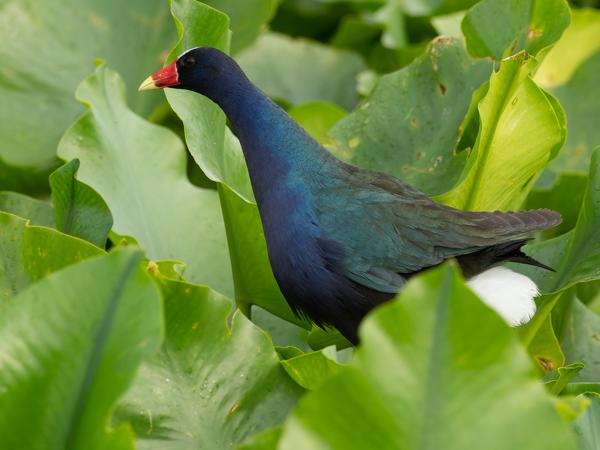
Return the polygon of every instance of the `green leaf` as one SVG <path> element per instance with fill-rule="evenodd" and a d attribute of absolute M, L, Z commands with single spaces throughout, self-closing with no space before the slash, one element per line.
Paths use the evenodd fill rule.
<path fill-rule="evenodd" d="M 549 396 L 537 380 L 530 362 L 512 330 L 468 289 L 453 267 L 447 265 L 415 278 L 404 288 L 398 299 L 379 308 L 366 319 L 360 330 L 362 342 L 350 366 L 304 397 L 285 427 L 278 449 L 372 449 L 387 450 L 443 448 L 447 450 L 471 448 L 499 449 L 560 450 L 575 449 L 574 436 L 555 410 Z"/>
<path fill-rule="evenodd" d="M 584 196 L 576 227 L 571 231 L 556 238 L 525 247 L 526 253 L 555 269 L 555 273 L 535 268 L 523 268 L 523 271 L 534 279 L 542 291 L 547 293 L 561 291 L 577 283 L 592 281 L 600 278 L 600 148 L 593 152 L 588 184 Z"/>
<path fill-rule="evenodd" d="M 383 32 L 381 38 L 381 42 L 383 46 L 392 49 L 398 49 L 407 46 L 408 42 L 408 36 L 406 24 L 406 19 L 404 15 L 404 7 L 403 2 L 389 1 L 374 14 L 374 20 L 383 27 Z"/>
<path fill-rule="evenodd" d="M 524 200 L 536 179 L 548 162 L 563 144 L 566 132 L 563 114 L 559 104 L 533 82 L 529 76 L 532 63 L 525 60 L 524 53 L 519 54 L 503 61 L 500 70 L 492 75 L 489 88 L 484 98 L 479 102 L 480 126 L 476 141 L 459 182 L 451 191 L 440 197 L 441 201 L 457 208 L 472 210 L 505 210 L 518 208 Z"/>
<path fill-rule="evenodd" d="M 56 170 L 50 177 L 50 184 L 52 191 L 52 197 L 55 209 L 57 229 L 63 232 L 88 241 L 100 247 L 104 248 L 108 236 L 113 224 L 112 216 L 108 207 L 100 195 L 89 186 L 77 180 L 75 176 L 80 165 L 79 160 L 75 159 Z"/>
<path fill-rule="evenodd" d="M 358 109 L 339 122 L 330 132 L 339 147 L 337 154 L 343 156 L 352 164 L 390 173 L 430 194 L 440 194 L 453 186 L 457 181 L 466 156 L 463 152 L 455 158 L 453 149 L 458 137 L 458 131 L 474 92 L 488 77 L 491 71 L 490 63 L 483 61 L 472 61 L 466 53 L 460 41 L 449 38 L 438 38 L 431 44 L 426 53 L 404 69 L 382 77 L 371 95 Z"/>
<path fill-rule="evenodd" d="M 462 23 L 462 29 L 465 36 L 469 53 L 476 57 L 485 57 L 490 56 L 497 60 L 523 50 L 534 55 L 558 40 L 570 22 L 570 10 L 566 0 L 483 0 L 468 11 Z"/>
<path fill-rule="evenodd" d="M 347 109 L 353 107 L 357 103 L 356 76 L 367 68 L 359 55 L 349 51 L 336 49 L 305 39 L 293 39 L 285 35 L 273 33 L 264 33 L 254 45 L 243 52 L 236 58 L 250 80 L 270 96 L 287 102 L 294 105 L 309 102 L 324 101 L 336 104 Z"/>
<path fill-rule="evenodd" d="M 590 404 L 590 401 L 584 396 L 566 396 L 564 395 L 553 399 L 557 410 L 563 419 L 568 422 L 572 422 L 583 414 Z"/>
<path fill-rule="evenodd" d="M 459 10 L 467 9 L 477 2 L 479 0 L 406 0 L 403 2 L 405 10 L 408 14 L 417 16 L 445 14 Z M 393 2 L 398 0 L 387 0 Z"/>
<path fill-rule="evenodd" d="M 463 38 L 461 26 L 462 21 L 465 15 L 465 11 L 461 11 L 450 14 L 441 16 L 433 17 L 431 20 L 432 26 L 435 28 L 439 35 L 449 36 L 459 38 Z"/>
<path fill-rule="evenodd" d="M 288 110 L 288 114 L 305 129 L 308 133 L 322 144 L 328 146 L 333 146 L 334 143 L 328 132 L 335 124 L 348 114 L 345 110 L 333 104 L 325 102 L 311 102 L 298 105 L 293 107 Z"/>
<path fill-rule="evenodd" d="M 600 379 L 600 316 L 592 312 L 583 304 L 579 300 L 575 298 L 572 303 L 562 322 L 562 329 L 558 330 L 561 346 L 565 354 L 567 364 L 582 362 L 584 365 L 583 369 L 577 373 L 572 381 L 582 383 L 598 382 Z"/>
<path fill-rule="evenodd" d="M 598 425 L 600 422 L 600 396 L 597 394 L 588 394 L 584 396 L 592 403 L 590 405 L 584 413 L 576 419 L 573 425 L 579 443 L 578 450 L 596 450 L 600 449 L 600 435 L 598 432 Z"/>
<path fill-rule="evenodd" d="M 166 338 L 161 350 L 144 364 L 134 385 L 121 402 L 117 412 L 118 419 L 131 421 L 138 438 L 138 449 L 189 449 L 224 450 L 234 448 L 250 435 L 281 423 L 303 392 L 286 374 L 268 337 L 241 314 L 235 314 L 230 329 L 228 323 L 232 302 L 206 287 L 163 279 L 161 285 L 165 300 Z"/>
<path fill-rule="evenodd" d="M 337 360 L 337 356 L 336 347 L 331 346 L 315 352 L 304 353 L 281 361 L 283 367 L 293 380 L 305 389 L 312 390 L 317 388 L 330 378 L 335 375 L 340 371 L 341 366 Z"/>
<path fill-rule="evenodd" d="M 290 322 L 271 313 L 256 305 L 252 305 L 250 313 L 250 317 L 253 323 L 269 334 L 275 346 L 279 348 L 293 348 L 299 351 L 312 351 L 307 341 L 309 333 L 307 329 Z"/>
<path fill-rule="evenodd" d="M 232 41 L 232 53 L 236 53 L 251 44 L 259 35 L 266 23 L 271 19 L 275 12 L 279 0 L 206 0 L 205 3 L 227 14 L 231 23 L 230 27 L 233 32 Z"/>
<path fill-rule="evenodd" d="M 103 66 L 80 84 L 76 97 L 90 109 L 67 131 L 59 146 L 59 155 L 66 160 L 77 158 L 82 162 L 77 176 L 102 196 L 112 212 L 115 231 L 120 234 L 133 236 L 147 252 L 149 258 L 183 261 L 187 266 L 186 277 L 192 281 L 206 283 L 226 293 L 231 293 L 231 276 L 223 223 L 217 193 L 213 190 L 196 188 L 186 178 L 186 159 L 184 145 L 173 132 L 145 121 L 130 110 L 125 102 L 123 82 L 117 74 Z"/>
<path fill-rule="evenodd" d="M 276 450 L 282 431 L 282 427 L 274 427 L 276 428 L 269 429 L 255 435 L 245 442 L 242 446 L 238 447 L 238 450 Z"/>
<path fill-rule="evenodd" d="M 103 253 L 102 250 L 85 241 L 64 234 L 50 228 L 29 225 L 27 221 L 11 214 L 0 212 L 0 306 L 34 282 L 53 272 L 84 259 Z"/>
<path fill-rule="evenodd" d="M 27 170 L 32 175 L 47 178 L 46 171 L 56 164 L 55 153 L 57 144 L 64 130 L 83 110 L 73 98 L 71 94 L 83 78 L 93 70 L 95 59 L 103 58 L 124 74 L 129 94 L 135 92 L 140 81 L 160 63 L 159 55 L 165 51 L 173 40 L 173 33 L 164 0 L 108 0 L 100 2 L 96 0 L 4 0 L 0 9 L 0 59 L 2 63 L 0 74 L 0 96 L 3 106 L 0 110 L 0 158 L 11 176 L 10 166 L 15 167 L 16 175 Z M 132 106 L 138 113 L 149 114 L 162 100 L 162 96 L 154 95 L 132 97 Z"/>
<path fill-rule="evenodd" d="M 551 170 L 558 173 L 571 172 L 586 173 L 590 163 L 590 156 L 593 148 L 600 144 L 600 130 L 597 119 L 600 115 L 600 94 L 597 76 L 600 71 L 600 50 L 578 68 L 567 83 L 552 90 L 558 99 L 564 107 L 569 126 L 566 144 L 556 159 L 550 166 Z"/>
<path fill-rule="evenodd" d="M 559 367 L 557 370 L 556 378 L 546 383 L 546 385 L 551 393 L 558 396 L 569 383 L 585 366 L 583 363 L 576 362 L 568 365 L 564 367 Z"/>
<path fill-rule="evenodd" d="M 573 9 L 571 22 L 561 37 L 545 56 L 535 75 L 535 81 L 543 87 L 548 88 L 563 84 L 568 81 L 580 65 L 600 49 L 600 11 L 592 9 Z"/>
<path fill-rule="evenodd" d="M 558 175 L 559 176 L 549 188 L 534 188 L 530 193 L 526 200 L 525 209 L 531 209 L 548 208 L 556 211 L 560 213 L 562 217 L 562 223 L 558 226 L 545 232 L 546 236 L 551 237 L 563 234 L 575 227 L 586 188 L 587 180 L 587 176 L 579 174 L 567 174 Z"/>
<path fill-rule="evenodd" d="M 538 329 L 534 337 L 527 347 L 529 353 L 539 365 L 544 372 L 550 372 L 556 369 L 560 371 L 565 362 L 565 357 L 559 343 L 554 331 L 550 315 L 548 315 Z"/>
<path fill-rule="evenodd" d="M 0 320 L 0 383 L 2 387 L 2 401 L 0 405 L 0 447 L 8 449 L 133 449 L 132 434 L 127 426 L 107 429 L 112 408 L 116 400 L 132 381 L 141 362 L 158 348 L 162 332 L 160 297 L 154 284 L 140 266 L 142 255 L 139 251 L 124 250 L 77 264 L 50 276 L 23 292 L 3 310 Z"/>
<path fill-rule="evenodd" d="M 340 350 L 351 347 L 352 345 L 339 331 L 333 328 L 325 330 L 313 325 L 307 341 L 311 348 L 315 350 L 319 350 L 329 346 L 334 345 Z"/>
<path fill-rule="evenodd" d="M 20 217 L 28 219 L 32 225 L 37 225 L 51 227 L 55 227 L 54 212 L 52 205 L 46 202 L 14 192 L 0 192 L 0 211 L 10 213 Z"/>
<path fill-rule="evenodd" d="M 223 183 L 247 201 L 253 201 L 253 195 L 247 170 L 241 148 L 238 141 L 225 125 L 225 116 L 221 109 L 206 97 L 188 91 L 171 89 L 165 91 L 169 103 L 184 124 L 186 143 L 194 159 L 209 179 Z M 177 26 L 179 40 L 168 59 L 170 61 L 187 48 L 198 46 L 211 46 L 226 51 L 229 44 L 228 18 L 223 14 L 195 0 L 170 0 L 173 17 Z"/>
<path fill-rule="evenodd" d="M 219 189 L 221 204 L 227 232 L 235 290 L 236 305 L 249 317 L 251 305 L 257 305 L 275 315 L 309 329 L 310 325 L 305 321 L 297 317 L 292 311 L 283 296 L 274 277 L 268 258 L 266 243 L 259 214 L 256 205 L 247 203 L 230 190 L 223 184 Z"/>
<path fill-rule="evenodd" d="M 395 4 L 402 8 L 408 15 L 417 16 L 424 16 L 444 14 L 469 8 L 479 0 L 404 0 L 400 1 L 396 0 L 316 0 L 325 3 L 332 3 L 341 2 L 345 3 L 350 2 L 357 4 L 363 4 L 367 5 L 385 3 L 394 5 Z"/>

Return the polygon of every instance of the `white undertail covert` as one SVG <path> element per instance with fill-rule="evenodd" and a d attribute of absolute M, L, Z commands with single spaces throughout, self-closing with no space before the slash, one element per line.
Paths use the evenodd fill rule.
<path fill-rule="evenodd" d="M 539 291 L 536 285 L 530 278 L 504 267 L 494 267 L 468 280 L 467 284 L 488 306 L 494 310 L 511 326 L 517 326 L 526 323 L 532 318 L 536 311 L 535 297 L 539 295 Z"/>

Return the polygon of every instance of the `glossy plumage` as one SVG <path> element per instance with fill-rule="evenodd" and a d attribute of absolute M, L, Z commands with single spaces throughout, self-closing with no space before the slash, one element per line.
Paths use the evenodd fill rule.
<path fill-rule="evenodd" d="M 270 261 L 277 281 L 286 299 L 294 310 L 307 316 L 319 325 L 334 325 L 353 343 L 358 342 L 357 329 L 360 321 L 373 307 L 393 297 L 413 274 L 451 258 L 457 259 L 467 277 L 473 276 L 503 261 L 507 260 L 540 265 L 519 251 L 530 233 L 557 225 L 561 215 L 548 210 L 509 213 L 467 212 L 454 209 L 432 201 L 427 196 L 398 179 L 388 175 L 355 167 L 336 159 L 248 80 L 236 63 L 226 55 L 212 48 L 196 48 L 181 56 L 177 65 L 179 88 L 193 90 L 210 98 L 224 110 L 241 142 L 266 236 Z"/>

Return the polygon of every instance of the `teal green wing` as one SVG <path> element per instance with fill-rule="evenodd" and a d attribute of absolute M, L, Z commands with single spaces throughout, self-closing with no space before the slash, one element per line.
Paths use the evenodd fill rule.
<path fill-rule="evenodd" d="M 324 240 L 330 240 L 340 248 L 341 260 L 338 265 L 345 276 L 360 284 L 382 292 L 396 293 L 407 279 L 407 275 L 438 264 L 446 259 L 472 253 L 488 247 L 524 238 L 533 232 L 556 226 L 561 220 L 559 213 L 548 210 L 536 210 L 520 212 L 471 212 L 458 210 L 435 202 L 422 193 L 392 177 L 372 172 L 361 172 L 359 177 L 354 176 L 344 186 L 330 187 L 321 192 L 317 213 Z"/>

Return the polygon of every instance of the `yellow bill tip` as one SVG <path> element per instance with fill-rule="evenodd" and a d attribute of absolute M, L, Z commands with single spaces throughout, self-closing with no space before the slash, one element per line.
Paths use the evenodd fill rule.
<path fill-rule="evenodd" d="M 158 88 L 160 87 L 156 86 L 155 81 L 151 75 L 146 78 L 141 84 L 138 89 L 138 91 L 143 91 L 147 90 L 160 89 Z"/>

